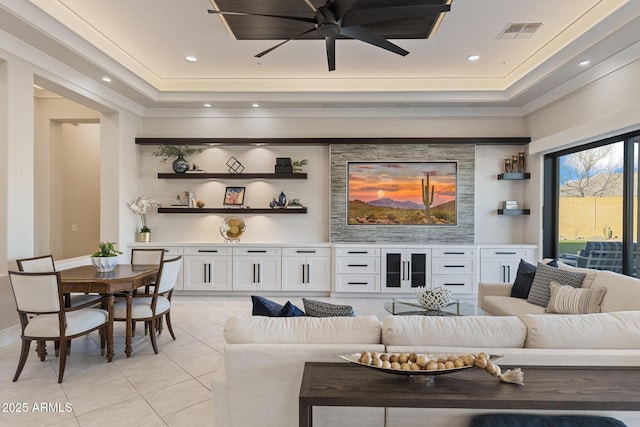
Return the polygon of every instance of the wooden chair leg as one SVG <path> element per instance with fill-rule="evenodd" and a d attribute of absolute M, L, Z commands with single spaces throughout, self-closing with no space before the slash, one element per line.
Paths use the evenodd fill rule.
<path fill-rule="evenodd" d="M 136 326 L 136 322 L 137 321 L 133 320 L 131 322 L 131 329 L 132 333 L 131 334 L 133 338 L 135 335 Z M 145 330 L 146 332 L 146 328 L 145 326 Z"/>
<path fill-rule="evenodd" d="M 65 339 L 61 339 L 60 342 L 60 355 L 59 368 L 58 383 L 62 383 L 66 362 L 67 352 L 69 340 Z"/>
<path fill-rule="evenodd" d="M 163 317 L 159 317 L 157 320 L 156 329 L 159 336 L 162 332 L 163 328 Z"/>
<path fill-rule="evenodd" d="M 99 329 L 100 342 L 101 348 L 101 355 L 103 355 L 105 354 L 106 334 L 107 334 L 106 327 L 106 323 L 105 326 Z"/>
<path fill-rule="evenodd" d="M 47 354 L 46 349 L 46 342 L 43 340 L 37 340 L 36 349 L 36 351 L 41 361 L 45 360 Z"/>
<path fill-rule="evenodd" d="M 23 339 L 22 343 L 21 352 L 17 369 L 14 376 L 12 382 L 16 382 L 20 375 L 23 369 L 28 356 L 28 353 L 30 348 L 31 340 L 27 340 Z"/>
<path fill-rule="evenodd" d="M 168 329 L 173 340 L 176 340 L 176 338 L 173 330 L 172 327 L 170 316 L 170 311 L 168 311 L 165 315 L 166 319 L 167 329 Z"/>
<path fill-rule="evenodd" d="M 149 327 L 149 333 L 151 341 L 152 346 L 155 354 L 158 354 L 158 350 L 156 340 L 155 327 L 156 329 L 156 319 L 155 317 L 151 319 Z"/>

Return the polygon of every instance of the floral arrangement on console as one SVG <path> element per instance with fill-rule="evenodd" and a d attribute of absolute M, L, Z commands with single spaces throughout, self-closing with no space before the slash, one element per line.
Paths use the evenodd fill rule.
<path fill-rule="evenodd" d="M 140 216 L 142 222 L 142 226 L 140 229 L 140 233 L 148 233 L 152 231 L 147 225 L 146 216 L 148 208 L 160 206 L 160 203 L 153 199 L 149 198 L 142 197 L 138 197 L 134 202 L 127 203 L 128 207 L 136 214 Z"/>

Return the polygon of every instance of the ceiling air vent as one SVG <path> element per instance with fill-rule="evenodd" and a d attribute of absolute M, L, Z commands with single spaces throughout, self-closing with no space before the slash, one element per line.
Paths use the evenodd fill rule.
<path fill-rule="evenodd" d="M 542 22 L 532 22 L 530 23 L 512 23 L 505 28 L 497 37 L 499 39 L 522 39 L 529 38 L 542 26 Z"/>

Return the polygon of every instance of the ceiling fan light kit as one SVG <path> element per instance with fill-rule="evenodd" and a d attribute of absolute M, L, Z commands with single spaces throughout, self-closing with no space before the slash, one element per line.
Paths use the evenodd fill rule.
<path fill-rule="evenodd" d="M 208 10 L 209 13 L 225 16 L 251 16 L 300 22 L 313 25 L 314 26 L 277 44 L 255 55 L 255 57 L 261 57 L 290 41 L 295 40 L 315 32 L 319 36 L 325 39 L 328 67 L 329 71 L 335 71 L 335 38 L 348 38 L 358 40 L 389 51 L 405 57 L 409 52 L 393 43 L 384 37 L 366 28 L 367 25 L 439 15 L 450 10 L 450 4 L 417 4 L 394 6 L 354 7 L 356 0 L 328 0 L 323 6 L 313 9 L 314 17 L 244 12 L 236 11 Z M 310 2 L 300 0 L 308 5 L 313 6 Z"/>

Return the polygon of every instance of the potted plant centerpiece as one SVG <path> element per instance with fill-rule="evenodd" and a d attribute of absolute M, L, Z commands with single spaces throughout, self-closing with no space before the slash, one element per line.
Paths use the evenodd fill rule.
<path fill-rule="evenodd" d="M 152 152 L 152 156 L 160 157 L 162 162 L 165 163 L 170 158 L 176 157 L 172 165 L 174 172 L 179 173 L 185 173 L 189 168 L 189 162 L 184 158 L 187 156 L 200 153 L 204 150 L 201 148 L 195 148 L 184 145 L 179 146 L 173 145 L 161 145 L 156 151 Z"/>
<path fill-rule="evenodd" d="M 146 217 L 147 211 L 149 207 L 156 206 L 154 207 L 160 206 L 160 203 L 150 198 L 138 197 L 135 201 L 127 204 L 128 206 L 134 213 L 139 215 L 141 219 L 142 225 L 139 232 L 139 242 L 149 242 L 151 235 L 151 229 L 148 227 Z"/>
<path fill-rule="evenodd" d="M 118 263 L 118 256 L 123 253 L 115 249 L 114 243 L 108 241 L 104 241 L 99 243 L 99 250 L 91 255 L 91 260 L 93 264 L 99 272 L 109 272 L 113 270 Z"/>

